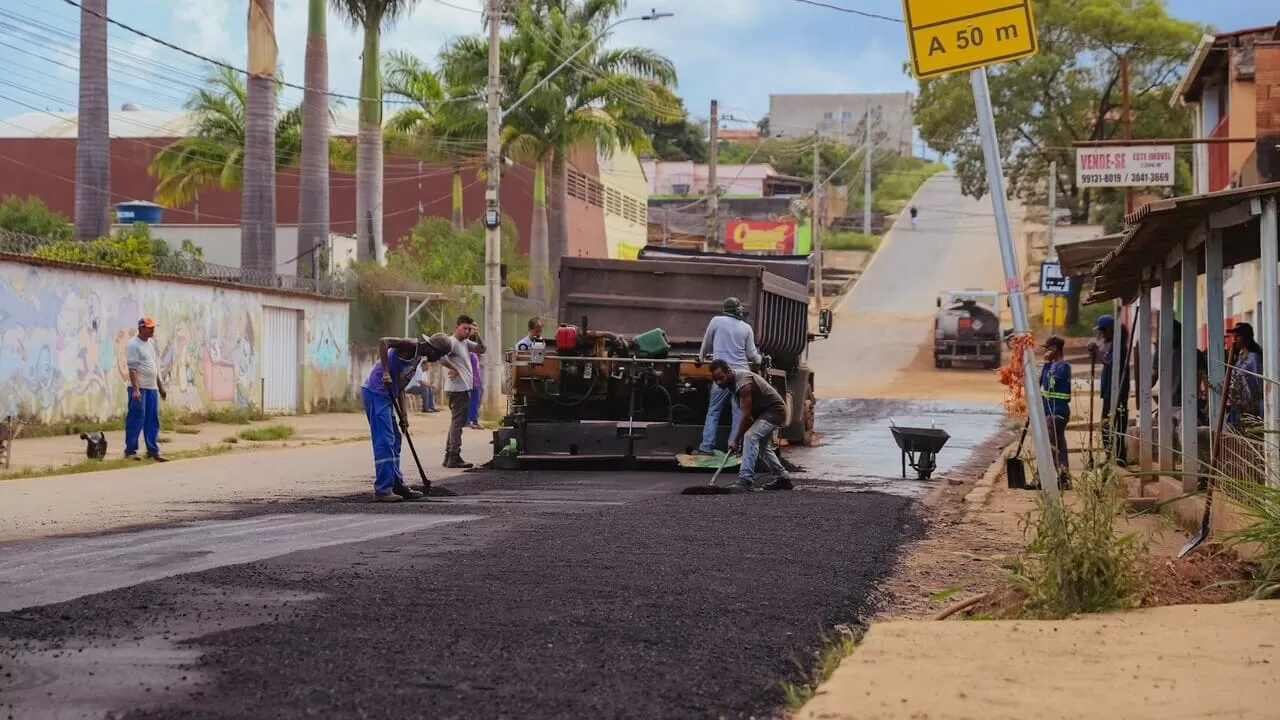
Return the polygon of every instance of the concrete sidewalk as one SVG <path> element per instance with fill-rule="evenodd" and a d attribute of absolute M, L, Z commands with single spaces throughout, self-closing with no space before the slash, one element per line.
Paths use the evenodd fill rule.
<path fill-rule="evenodd" d="M 163 464 L 144 462 L 122 469 L 0 481 L 0 505 L 5 516 L 0 528 L 0 542 L 58 535 L 100 532 L 134 525 L 178 521 L 215 516 L 244 503 L 292 501 L 309 497 L 372 493 L 372 450 L 368 441 L 333 443 L 320 439 L 301 447 L 239 451 L 211 457 L 178 460 Z M 432 481 L 458 476 L 460 472 L 441 468 L 447 423 L 446 413 L 412 416 L 410 430 L 425 469 Z M 313 437 L 322 438 L 342 427 L 357 433 L 353 418 L 364 422 L 363 416 L 324 415 L 294 418 L 277 418 L 267 422 L 291 421 L 310 428 Z M 492 458 L 491 431 L 465 430 L 463 456 L 477 464 Z M 420 480 L 407 444 L 403 449 L 402 469 L 411 485 Z M 76 438 L 54 438 L 62 442 L 84 443 Z M 47 442 L 43 439 L 27 441 L 30 445 Z M 367 424 L 361 433 L 368 438 Z M 18 452 L 25 452 L 19 439 Z"/>

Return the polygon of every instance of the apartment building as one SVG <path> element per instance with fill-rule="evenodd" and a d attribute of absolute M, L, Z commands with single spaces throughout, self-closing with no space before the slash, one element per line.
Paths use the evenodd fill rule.
<path fill-rule="evenodd" d="M 905 156 L 912 156 L 914 119 L 913 110 L 914 96 L 911 92 L 878 94 L 770 94 L 769 131 L 772 135 L 791 136 L 804 135 L 816 132 L 828 139 L 850 145 L 859 145 L 865 141 L 862 122 L 869 110 L 872 118 L 872 134 L 877 146 L 898 150 Z"/>

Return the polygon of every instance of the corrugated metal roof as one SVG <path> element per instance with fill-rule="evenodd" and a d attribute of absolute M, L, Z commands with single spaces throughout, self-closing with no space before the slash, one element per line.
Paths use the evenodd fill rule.
<path fill-rule="evenodd" d="M 190 132 L 192 125 L 190 112 L 142 109 L 112 111 L 110 118 L 110 137 L 115 138 L 171 138 L 184 137 Z M 76 138 L 78 129 L 78 113 L 49 111 L 25 113 L 0 120 L 0 139 Z M 331 135 L 337 137 L 356 137 L 358 128 L 358 109 L 341 107 L 332 113 Z"/>

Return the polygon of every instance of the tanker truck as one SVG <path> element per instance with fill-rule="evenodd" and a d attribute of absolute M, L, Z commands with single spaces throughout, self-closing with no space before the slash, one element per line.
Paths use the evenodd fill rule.
<path fill-rule="evenodd" d="M 1001 332 L 999 314 L 1000 292 L 976 289 L 944 292 L 938 296 L 934 332 L 934 348 L 935 368 L 951 368 L 956 363 L 979 363 L 992 370 L 1002 364 L 1003 336 Z"/>

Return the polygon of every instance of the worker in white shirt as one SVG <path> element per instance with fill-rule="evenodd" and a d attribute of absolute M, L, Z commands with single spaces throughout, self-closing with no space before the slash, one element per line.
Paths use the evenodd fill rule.
<path fill-rule="evenodd" d="M 139 319 L 137 335 L 130 340 L 126 347 L 126 358 L 129 380 L 125 426 L 125 447 L 124 454 L 126 458 L 138 459 L 139 435 L 144 439 L 148 458 L 158 462 L 167 461 L 160 454 L 158 438 L 160 428 L 159 413 L 159 402 L 167 396 L 159 376 L 158 350 L 154 336 L 156 324 L 152 316 Z"/>

